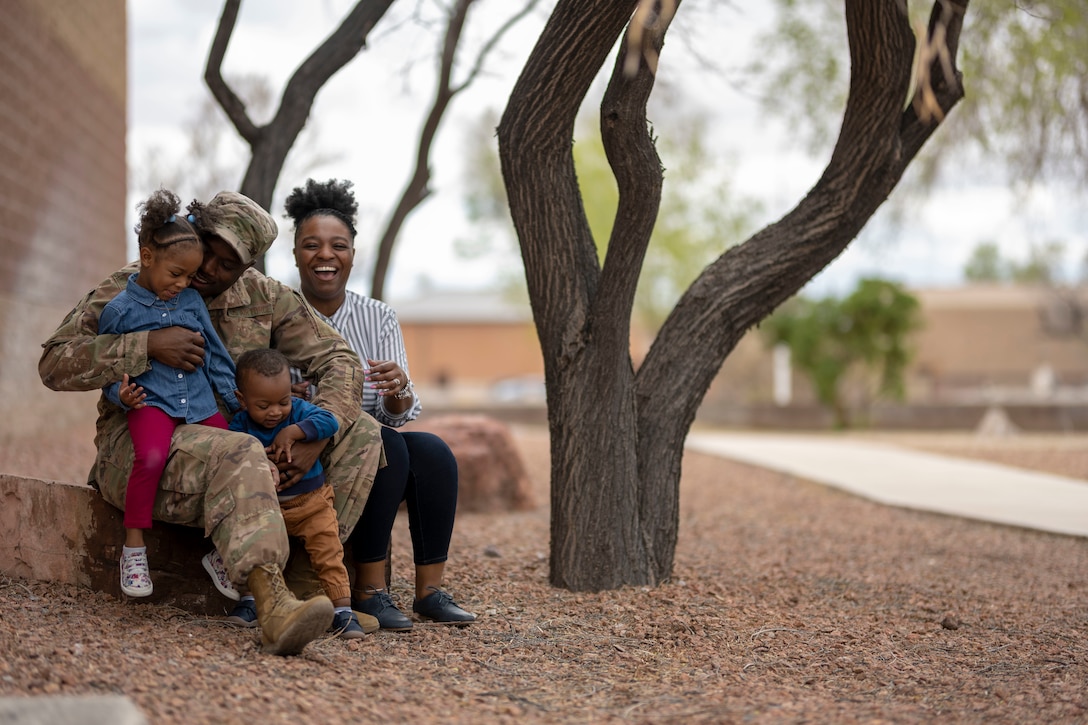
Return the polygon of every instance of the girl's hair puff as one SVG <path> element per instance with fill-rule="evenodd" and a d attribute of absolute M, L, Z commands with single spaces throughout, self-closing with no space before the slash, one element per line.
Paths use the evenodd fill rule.
<path fill-rule="evenodd" d="M 347 227 L 353 241 L 356 235 L 355 222 L 358 209 L 358 203 L 352 190 L 353 185 L 352 181 L 331 179 L 325 182 L 318 182 L 309 178 L 303 186 L 294 188 L 285 201 L 286 216 L 294 221 L 296 233 L 305 221 L 316 215 L 330 215 L 342 221 Z"/>
<path fill-rule="evenodd" d="M 139 220 L 134 229 L 140 247 L 149 247 L 156 250 L 180 243 L 201 243 L 196 229 L 189 219 L 177 215 L 180 209 L 180 199 L 174 192 L 164 189 L 159 189 L 138 205 L 137 209 L 140 214 Z"/>
<path fill-rule="evenodd" d="M 195 199 L 186 206 L 189 216 L 193 218 L 193 224 L 201 238 L 215 235 L 214 231 L 217 227 L 223 215 L 221 207 L 210 207 Z"/>

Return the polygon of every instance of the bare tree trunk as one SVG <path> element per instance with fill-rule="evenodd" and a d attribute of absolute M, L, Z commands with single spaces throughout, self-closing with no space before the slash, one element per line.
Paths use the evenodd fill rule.
<path fill-rule="evenodd" d="M 239 190 L 266 209 L 270 209 L 274 191 L 288 153 L 305 125 L 317 93 L 330 78 L 364 48 L 369 32 L 391 6 L 393 0 L 360 0 L 336 30 L 296 70 L 288 82 L 275 117 L 265 126 L 258 126 L 250 119 L 244 104 L 222 77 L 221 67 L 237 18 L 241 0 L 226 0 L 205 68 L 205 82 L 240 135 L 251 146 L 252 156 Z M 263 258 L 257 265 L 263 269 Z"/>
<path fill-rule="evenodd" d="M 937 123 L 921 121 L 912 107 L 902 110 L 909 91 L 914 44 L 904 2 L 845 0 L 852 67 L 850 94 L 838 142 L 823 176 L 794 210 L 711 264 L 690 287 L 665 323 L 636 376 L 627 347 L 633 290 L 660 198 L 660 170 L 645 131 L 645 94 L 652 82 L 644 65 L 634 79 L 618 79 L 619 64 L 602 108 L 602 125 L 621 192 L 620 209 L 603 271 L 599 265 L 578 192 L 570 146 L 575 115 L 593 77 L 637 4 L 637 0 L 560 0 L 516 85 L 499 127 L 500 156 L 512 214 L 524 258 L 530 298 L 544 354 L 552 448 L 552 584 L 580 591 L 659 583 L 671 575 L 678 527 L 679 476 L 684 439 L 714 375 L 741 337 L 842 252 L 890 192 Z M 946 33 L 949 56 L 954 60 L 967 0 L 937 0 L 928 35 Z M 933 90 L 943 116 L 963 95 L 957 73 L 947 78 L 933 60 Z M 659 48 L 663 28 L 649 40 Z"/>

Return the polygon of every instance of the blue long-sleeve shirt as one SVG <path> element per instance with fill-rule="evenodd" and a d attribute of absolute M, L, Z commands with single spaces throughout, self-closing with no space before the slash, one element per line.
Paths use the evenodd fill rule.
<path fill-rule="evenodd" d="M 258 424 L 252 420 L 246 411 L 240 411 L 234 415 L 229 425 L 230 430 L 247 433 L 257 437 L 266 448 L 271 445 L 278 433 L 287 426 L 297 424 L 303 432 L 307 442 L 331 437 L 337 432 L 339 425 L 335 416 L 331 413 L 305 400 L 293 397 L 291 411 L 288 417 L 274 428 L 267 428 Z M 277 493 L 280 499 L 289 498 L 318 489 L 324 484 L 325 478 L 322 465 L 319 458 L 299 482 L 289 488 Z"/>
<path fill-rule="evenodd" d="M 202 298 L 194 289 L 187 288 L 169 301 L 160 300 L 154 293 L 137 284 L 135 272 L 129 278 L 126 288 L 105 306 L 99 318 L 99 334 L 118 334 L 153 330 L 174 326 L 182 326 L 201 334 L 205 342 L 205 363 L 192 372 L 169 366 L 156 360 L 149 360 L 150 370 L 129 380 L 143 387 L 147 396 L 144 402 L 188 423 L 195 423 L 209 418 L 219 410 L 213 393 L 217 392 L 232 412 L 239 408 L 235 393 L 235 366 L 214 328 Z M 116 405 L 128 409 L 119 398 L 121 382 L 117 381 L 103 388 L 107 398 Z"/>

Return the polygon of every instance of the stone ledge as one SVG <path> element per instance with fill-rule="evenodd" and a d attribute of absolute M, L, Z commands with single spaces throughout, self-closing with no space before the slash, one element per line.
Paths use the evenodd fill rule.
<path fill-rule="evenodd" d="M 79 585 L 120 597 L 118 563 L 124 538 L 123 515 L 89 486 L 0 474 L 0 572 L 14 577 Z M 198 614 L 222 614 L 232 603 L 220 595 L 201 566 L 200 559 L 212 546 L 200 529 L 157 522 L 146 535 L 155 593 L 145 601 L 172 606 Z"/>
<path fill-rule="evenodd" d="M 89 486 L 0 473 L 0 574 L 27 579 L 78 585 L 121 598 L 118 565 L 124 539 L 123 515 Z M 459 511 L 492 512 L 533 509 L 529 480 L 507 424 L 488 416 L 436 416 L 414 429 L 431 431 L 446 439 L 458 461 L 460 476 Z M 155 593 L 143 601 L 172 606 L 198 615 L 225 615 L 234 604 L 217 592 L 199 561 L 213 546 L 200 529 L 158 522 L 145 534 Z M 289 587 L 300 597 L 315 593 L 314 584 L 294 562 L 285 574 Z M 292 555 L 304 569 L 308 561 L 299 543 L 292 539 Z M 354 574 L 349 550 L 344 553 L 350 578 Z M 411 557 L 411 551 L 391 552 L 391 556 Z"/>

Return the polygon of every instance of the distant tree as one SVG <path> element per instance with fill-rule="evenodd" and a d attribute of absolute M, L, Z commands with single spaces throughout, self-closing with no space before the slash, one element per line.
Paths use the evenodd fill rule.
<path fill-rule="evenodd" d="M 677 537 L 680 468 L 685 438 L 711 381 L 742 336 L 796 292 L 847 247 L 903 176 L 904 171 L 963 94 L 956 61 L 967 0 L 936 0 L 927 25 L 916 34 L 903 1 L 844 0 L 851 78 L 838 138 L 821 179 L 784 217 L 713 260 L 688 287 L 663 324 L 637 372 L 631 360 L 629 338 L 635 293 L 660 206 L 664 173 L 646 115 L 666 32 L 680 2 L 669 0 L 559 0 L 518 79 L 498 127 L 499 150 L 508 202 L 522 253 L 529 295 L 544 358 L 551 448 L 551 583 L 579 591 L 660 583 L 671 575 Z M 619 40 L 619 47 L 600 109 L 601 136 L 620 197 L 602 265 L 588 220 L 571 144 L 580 105 Z M 915 50 L 925 49 L 917 66 Z"/>
<path fill-rule="evenodd" d="M 837 428 L 847 428 L 853 423 L 846 392 L 848 380 L 858 382 L 862 387 L 865 401 L 885 396 L 900 401 L 905 393 L 904 373 L 911 358 L 910 335 L 921 326 L 918 300 L 899 284 L 881 279 L 863 279 L 845 299 L 829 297 L 813 301 L 802 297 L 791 300 L 764 321 L 760 329 L 769 344 L 786 344 L 790 350 L 792 364 L 809 379 L 819 402 L 832 412 Z"/>
<path fill-rule="evenodd" d="M 391 6 L 393 0 L 359 0 L 340 25 L 295 71 L 285 87 L 279 105 L 270 121 L 261 125 L 255 121 L 242 99 L 223 77 L 221 69 L 228 45 L 236 23 L 241 0 L 226 0 L 207 60 L 204 79 L 209 89 L 239 134 L 251 149 L 251 156 L 239 190 L 265 208 L 270 210 L 274 191 L 288 154 L 306 124 L 317 93 L 330 78 L 364 48 L 370 31 Z"/>
<path fill-rule="evenodd" d="M 984 242 L 977 245 L 972 252 L 964 268 L 963 275 L 965 280 L 969 282 L 1002 282 L 1008 279 L 1007 261 L 1003 258 L 997 244 L 993 242 Z"/>
<path fill-rule="evenodd" d="M 982 243 L 976 246 L 964 268 L 964 279 L 970 282 L 1008 282 L 1056 287 L 1073 282 L 1065 272 L 1066 245 L 1059 241 L 1051 241 L 1041 244 L 1031 244 L 1028 249 L 1028 258 L 1023 262 L 1003 256 L 996 244 L 991 242 Z"/>

